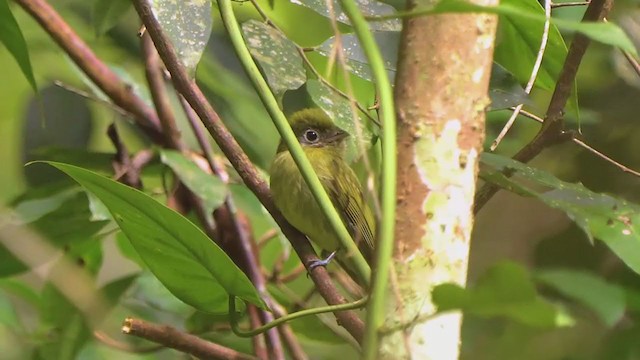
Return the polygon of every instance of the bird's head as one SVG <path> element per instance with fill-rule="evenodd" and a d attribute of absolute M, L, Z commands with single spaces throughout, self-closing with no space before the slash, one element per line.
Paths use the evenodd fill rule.
<path fill-rule="evenodd" d="M 344 148 L 344 140 L 349 137 L 349 134 L 335 125 L 332 120 L 328 117 L 324 111 L 318 108 L 312 108 L 299 111 L 292 115 L 289 120 L 291 127 L 303 148 L 333 148 L 337 150 Z M 278 153 L 288 149 L 282 140 L 278 148 Z"/>

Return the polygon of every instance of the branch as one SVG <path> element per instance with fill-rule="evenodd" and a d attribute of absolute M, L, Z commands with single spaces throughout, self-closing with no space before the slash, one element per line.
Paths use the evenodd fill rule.
<path fill-rule="evenodd" d="M 590 43 L 590 39 L 580 33 L 576 33 L 570 47 L 546 113 L 545 119 L 540 130 L 533 140 L 523 147 L 512 159 L 525 163 L 530 161 L 548 147 L 571 139 L 573 135 L 564 131 L 564 108 L 570 97 L 580 63 Z M 613 0 L 591 0 L 582 21 L 587 22 L 602 21 L 607 15 L 613 4 Z M 476 213 L 500 190 L 498 186 L 486 183 L 477 193 L 475 201 L 474 212 Z"/>
<path fill-rule="evenodd" d="M 537 55 L 536 60 L 534 64 L 528 81 L 525 88 L 525 94 L 529 95 L 535 83 L 544 55 L 548 40 L 551 16 L 551 0 L 544 0 L 545 20 L 543 27 L 543 31 L 541 39 L 541 43 Z M 512 114 L 500 133 L 490 147 L 490 151 L 494 151 L 512 126 L 522 109 L 524 104 L 522 103 L 516 106 Z"/>
<path fill-rule="evenodd" d="M 147 322 L 139 319 L 128 318 L 123 322 L 122 331 L 124 334 L 137 336 L 192 355 L 201 359 L 225 359 L 248 360 L 255 360 L 257 358 L 211 342 L 202 339 L 194 335 L 181 332 L 174 328 L 166 325 L 163 326 Z"/>
<path fill-rule="evenodd" d="M 289 224 L 280 213 L 273 203 L 269 189 L 267 185 L 209 103 L 196 83 L 190 78 L 177 57 L 171 44 L 153 15 L 149 3 L 144 0 L 135 0 L 134 5 L 170 74 L 176 90 L 184 97 L 199 117 L 225 155 L 234 167 L 247 186 L 271 214 L 291 243 L 301 260 L 306 266 L 311 262 L 318 259 L 311 245 L 304 235 Z M 327 302 L 332 305 L 346 303 L 346 299 L 342 296 L 333 284 L 326 269 L 322 267 L 316 267 L 309 272 L 319 292 Z M 353 311 L 335 313 L 341 325 L 355 338 L 361 341 L 363 332 L 363 323 Z"/>
<path fill-rule="evenodd" d="M 574 143 L 578 145 L 600 158 L 616 167 L 622 171 L 636 176 L 640 177 L 640 172 L 634 170 L 616 161 L 610 157 L 602 153 L 594 148 L 583 141 L 575 137 L 571 139 Z M 523 116 L 543 124 L 544 120 L 543 119 L 533 114 L 523 110 L 521 112 Z"/>
<path fill-rule="evenodd" d="M 118 106 L 133 116 L 139 126 L 144 129 L 147 135 L 161 143 L 163 138 L 161 131 L 159 120 L 154 111 L 132 92 L 131 86 L 123 81 L 107 66 L 96 56 L 86 44 L 45 0 L 15 0 L 19 5 L 32 16 L 88 77 Z"/>

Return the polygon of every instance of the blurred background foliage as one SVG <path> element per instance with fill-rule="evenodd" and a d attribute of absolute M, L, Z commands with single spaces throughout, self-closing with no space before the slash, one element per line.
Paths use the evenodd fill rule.
<path fill-rule="evenodd" d="M 103 288 L 112 311 L 100 329 L 114 339 L 143 348 L 150 345 L 121 336 L 118 331 L 123 317 L 134 315 L 193 331 L 228 346 L 250 353 L 250 341 L 230 335 L 224 318 L 201 313 L 176 299 L 143 267 L 125 237 L 110 222 L 97 218 L 91 202 L 60 172 L 42 164 L 25 166 L 26 161 L 48 159 L 76 164 L 110 176 L 113 146 L 106 135 L 107 127 L 115 121 L 130 153 L 150 146 L 137 130 L 107 104 L 80 96 L 67 88 L 90 90 L 80 72 L 34 20 L 17 7 L 11 7 L 28 44 L 39 91 L 36 95 L 7 50 L 0 47 L 1 80 L 0 101 L 0 205 L 14 208 L 20 215 L 32 215 L 32 235 L 63 250 L 96 277 L 94 287 Z M 479 214 L 473 236 L 469 280 L 474 293 L 461 295 L 457 289 L 444 287 L 437 290 L 443 305 L 466 309 L 462 353 L 463 359 L 640 359 L 640 278 L 600 242 L 593 243 L 563 212 L 551 209 L 539 201 L 501 191 Z M 42 275 L 56 268 L 58 260 L 40 259 L 43 265 L 29 271 L 24 264 L 6 251 L 0 252 L 0 359 L 44 358 L 112 359 L 170 359 L 178 355 L 169 349 L 137 355 L 114 349 L 90 337 L 77 310 Z M 568 111 L 569 127 L 580 132 L 587 143 L 633 169 L 640 169 L 640 127 L 636 126 L 640 105 L 640 79 L 632 72 L 618 50 L 604 44 L 592 43 L 581 65 L 577 81 L 580 114 Z M 212 34 L 195 76 L 214 107 L 256 165 L 266 170 L 280 138 L 236 59 L 214 4 Z M 132 8 L 114 19 L 97 15 L 94 1 L 59 0 L 50 3 L 105 62 L 130 82 L 138 94 L 148 100 L 137 32 L 140 24 Z M 569 142 L 547 150 L 531 164 L 569 182 L 580 182 L 593 191 L 612 194 L 639 203 L 638 180 Z M 259 1 L 267 15 L 302 49 L 320 47 L 306 55 L 321 74 L 332 66 L 322 52 L 333 33 L 330 21 L 311 9 L 286 1 Z M 355 356 L 355 350 L 330 316 L 297 320 L 291 324 L 311 357 L 327 359 Z M 234 183 L 228 187 L 239 207 L 248 214 L 256 239 L 275 226 L 252 194 L 231 174 Z M 283 286 L 273 285 L 269 289 L 277 300 L 291 308 L 304 299 L 307 307 L 323 303 L 314 296 L 305 300 L 313 285 L 305 276 Z M 610 19 L 625 28 L 637 47 L 640 43 L 640 3 L 636 0 L 618 0 Z M 284 239 L 278 239 L 261 247 L 262 266 L 269 272 L 279 265 L 285 273 L 296 267 L 297 257 L 280 256 L 291 252 Z M 497 152 L 510 156 L 536 134 L 539 125 L 521 116 Z M 158 157 L 142 172 L 145 191 L 162 201 L 167 178 L 167 170 Z M 313 104 L 318 84 L 310 82 L 298 90 L 284 93 L 282 103 L 286 114 Z M 350 75 L 355 96 L 364 108 L 375 103 L 373 86 L 366 78 Z M 487 117 L 487 146 L 492 142 L 511 112 L 491 110 Z M 538 115 L 544 114 L 551 92 L 537 88 L 528 101 L 527 108 Z M 239 2 L 234 5 L 241 22 L 262 19 L 250 3 Z M 569 7 L 554 10 L 554 16 L 579 20 L 585 8 Z M 196 144 L 183 118 L 178 121 L 188 144 Z M 337 87 L 346 87 L 335 71 L 328 77 Z M 368 125 L 369 141 L 375 142 L 375 127 Z M 349 32 L 349 25 L 339 24 L 341 31 Z M 563 34 L 568 44 L 573 35 Z M 388 3 L 401 8 L 401 1 Z"/>

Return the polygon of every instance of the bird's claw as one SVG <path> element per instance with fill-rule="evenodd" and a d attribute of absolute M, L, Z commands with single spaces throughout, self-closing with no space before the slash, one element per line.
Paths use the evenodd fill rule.
<path fill-rule="evenodd" d="M 335 256 L 337 251 L 333 251 L 329 256 L 324 259 L 311 261 L 309 264 L 309 271 L 310 271 L 319 266 L 321 266 L 326 267 L 332 260 Z"/>

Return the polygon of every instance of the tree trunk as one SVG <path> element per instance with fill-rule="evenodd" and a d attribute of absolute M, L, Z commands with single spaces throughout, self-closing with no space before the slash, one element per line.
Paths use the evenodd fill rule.
<path fill-rule="evenodd" d="M 479 157 L 483 145 L 485 110 L 489 104 L 488 91 L 497 16 L 485 14 L 449 14 L 406 19 L 404 24 L 395 90 L 398 124 L 398 201 L 392 278 L 388 301 L 389 309 L 379 353 L 385 359 L 411 358 L 416 359 L 458 359 L 462 315 L 457 313 L 428 318 L 436 311 L 430 297 L 433 287 L 446 281 L 465 285 L 473 217 L 472 211 Z M 418 2 L 410 1 L 409 9 L 428 6 L 429 1 Z M 473 0 L 476 4 L 497 5 L 497 0 Z"/>

